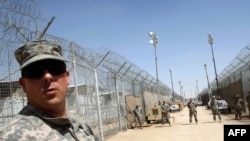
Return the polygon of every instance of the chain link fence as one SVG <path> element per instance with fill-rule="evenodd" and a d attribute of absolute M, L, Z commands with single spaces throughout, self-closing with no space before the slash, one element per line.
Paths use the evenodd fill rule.
<path fill-rule="evenodd" d="M 246 97 L 248 93 L 250 90 L 250 45 L 246 45 L 248 46 L 242 48 L 235 58 L 230 62 L 228 66 L 224 68 L 222 72 L 218 75 L 218 88 L 221 99 L 225 99 L 232 108 L 233 110 L 234 108 L 235 95 L 239 95 L 243 100 L 245 105 L 244 110 L 245 112 L 249 112 L 249 109 L 246 108 Z M 208 88 L 204 89 L 203 89 L 199 95 L 200 96 L 204 104 L 205 103 L 206 105 L 209 100 L 209 92 Z M 212 95 L 217 95 L 217 87 L 216 82 L 215 80 L 210 83 Z"/>
<path fill-rule="evenodd" d="M 125 58 L 106 48 L 101 48 L 98 52 L 91 49 L 85 49 L 74 43 L 52 35 L 45 35 L 43 39 L 52 40 L 60 44 L 63 50 L 65 60 L 67 60 L 67 67 L 70 72 L 70 79 L 71 83 L 67 94 L 67 111 L 78 115 L 94 129 L 100 139 L 121 131 L 124 131 L 133 126 L 134 118 L 132 111 L 136 104 L 140 104 L 144 110 L 143 114 L 145 119 L 146 114 L 145 109 L 146 109 L 154 104 L 158 104 L 157 83 L 157 79 Z M 22 42 L 12 42 L 4 40 L 1 40 L 0 45 L 0 63 L 1 67 L 0 74 L 0 127 L 3 127 L 9 121 L 26 105 L 27 101 L 26 96 L 19 84 L 20 73 L 19 66 L 14 57 L 14 50 L 22 44 Z M 172 91 L 168 86 L 159 81 L 159 91 L 160 99 L 170 102 Z M 176 93 L 176 99 L 178 102 L 178 96 Z"/>
<path fill-rule="evenodd" d="M 67 111 L 78 115 L 94 129 L 99 139 L 103 141 L 107 137 L 118 132 L 127 130 L 127 128 L 133 128 L 135 120 L 133 109 L 137 103 L 143 108 L 143 120 L 144 122 L 147 114 L 146 109 L 153 105 L 157 104 L 163 100 L 171 103 L 172 96 L 173 92 L 169 87 L 160 81 L 157 84 L 157 79 L 122 56 L 106 48 L 102 48 L 98 50 L 88 49 L 66 40 L 52 35 L 46 34 L 46 31 L 54 19 L 53 16 L 49 22 L 46 15 L 35 0 L 0 0 L 0 67 L 0 129 L 4 127 L 27 103 L 27 99 L 25 94 L 19 84 L 20 73 L 19 66 L 14 57 L 14 52 L 19 46 L 28 41 L 43 39 L 52 40 L 60 44 L 63 50 L 65 60 L 67 60 L 67 68 L 70 72 L 70 79 L 71 83 L 69 86 L 67 96 Z M 175 101 L 180 103 L 181 96 L 174 92 Z"/>

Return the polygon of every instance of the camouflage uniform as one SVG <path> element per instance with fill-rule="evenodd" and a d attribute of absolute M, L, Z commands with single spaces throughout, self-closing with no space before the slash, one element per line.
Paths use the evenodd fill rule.
<path fill-rule="evenodd" d="M 250 92 L 249 92 L 246 98 L 248 110 L 249 114 L 249 119 L 250 117 Z"/>
<path fill-rule="evenodd" d="M 141 129 L 142 127 L 141 116 L 142 112 L 141 107 L 140 109 L 139 105 L 136 105 L 136 108 L 134 110 L 134 114 L 136 119 L 135 120 L 135 127 L 137 127 L 138 122 Z"/>
<path fill-rule="evenodd" d="M 3 140 L 12 141 L 18 141 L 16 140 L 23 141 L 59 141 L 94 141 L 98 139 L 93 135 L 93 134 L 92 130 L 78 118 L 78 119 L 73 115 L 68 115 L 68 117 L 50 118 L 45 115 L 45 114 L 40 112 L 30 105 L 28 104 L 29 105 L 25 106 L 15 118 L 14 120 L 9 123 L 9 126 L 7 126 L 0 132 L 0 136 Z"/>
<path fill-rule="evenodd" d="M 196 122 L 196 125 L 198 123 L 197 114 L 196 104 L 192 101 L 190 101 L 187 105 L 189 109 L 189 120 L 191 124 L 192 122 L 192 118 L 194 115 L 194 118 Z"/>
<path fill-rule="evenodd" d="M 235 107 L 235 118 L 236 120 L 241 119 L 242 113 L 243 101 L 238 94 L 237 96 L 236 94 Z"/>
<path fill-rule="evenodd" d="M 218 105 L 218 101 L 214 98 L 216 97 L 213 97 L 210 104 L 211 104 L 211 108 L 213 116 L 213 119 L 215 122 L 216 118 L 216 114 L 221 122 L 220 110 L 219 112 Z"/>
<path fill-rule="evenodd" d="M 169 114 L 170 107 L 167 103 L 163 102 L 162 106 L 161 104 L 162 116 L 162 124 L 163 126 L 165 122 L 169 123 L 169 126 L 171 126 L 170 117 L 170 112 Z"/>
<path fill-rule="evenodd" d="M 57 115 L 60 116 L 66 112 L 66 111 L 58 109 L 59 114 L 58 114 L 53 118 L 45 114 L 46 112 L 42 112 L 38 109 L 34 108 L 30 103 L 33 102 L 39 102 L 41 101 L 32 101 L 33 99 L 29 97 L 40 94 L 34 93 L 33 94 L 31 89 L 29 89 L 29 93 L 26 92 L 29 103 L 20 111 L 16 116 L 0 133 L 0 139 L 4 140 L 13 141 L 54 141 L 93 141 L 97 140 L 89 126 L 83 122 L 81 118 L 69 114 L 62 117 L 56 117 Z M 66 81 L 56 82 L 59 86 L 62 82 L 62 87 L 67 86 L 67 77 L 69 76 L 61 64 L 66 62 L 62 56 L 62 51 L 61 46 L 52 41 L 40 40 L 42 41 L 35 41 L 29 42 L 22 46 L 18 48 L 15 52 L 15 56 L 17 61 L 20 65 L 21 72 L 22 76 L 19 81 L 22 86 L 25 85 L 25 82 L 31 79 L 34 81 L 38 81 L 45 84 L 42 85 L 50 85 L 51 82 L 54 76 L 59 75 L 58 73 L 63 74 L 61 78 Z M 56 67 L 52 72 L 49 68 L 43 68 L 42 72 L 38 73 L 31 69 L 29 67 L 33 64 L 44 61 L 48 61 L 49 59 L 50 63 L 59 64 L 58 66 L 62 66 L 61 70 L 59 72 L 55 71 Z M 62 91 L 61 95 L 65 95 L 64 90 L 68 90 L 64 88 L 54 87 Z M 65 98 L 60 99 L 60 103 L 65 104 Z M 40 107 L 44 107 L 51 108 L 50 105 L 40 105 Z M 67 107 L 52 107 L 55 109 L 59 108 L 63 109 Z M 43 76 L 46 69 L 48 76 Z M 42 80 L 38 80 L 42 77 L 45 78 Z M 34 71 L 31 73 L 26 70 Z M 28 87 L 32 87 L 31 83 Z M 46 88 L 48 86 L 40 86 Z M 42 82 L 46 80 L 48 82 Z M 41 102 L 39 104 L 45 104 Z"/>

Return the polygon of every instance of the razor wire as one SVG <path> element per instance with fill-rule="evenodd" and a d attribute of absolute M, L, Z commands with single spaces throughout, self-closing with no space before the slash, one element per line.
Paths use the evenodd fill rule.
<path fill-rule="evenodd" d="M 47 22 L 47 18 L 45 14 L 37 2 L 33 0 L 0 0 L 0 32 L 0 39 L 5 40 L 17 42 L 25 42 L 29 41 L 34 40 L 39 36 L 38 33 L 42 29 L 44 28 Z"/>
<path fill-rule="evenodd" d="M 242 73 L 248 70 L 250 70 L 250 44 L 241 49 L 239 52 L 233 59 L 222 71 L 218 76 L 219 88 L 225 87 L 238 81 L 242 78 Z M 214 90 L 216 89 L 216 83 L 215 79 L 211 82 L 209 82 L 210 85 L 213 91 Z M 201 91 L 200 95 L 201 94 L 207 93 L 208 89 L 209 88 L 205 88 Z M 248 78 L 249 79 L 250 81 L 250 78 Z M 247 83 L 249 82 L 244 82 Z"/>

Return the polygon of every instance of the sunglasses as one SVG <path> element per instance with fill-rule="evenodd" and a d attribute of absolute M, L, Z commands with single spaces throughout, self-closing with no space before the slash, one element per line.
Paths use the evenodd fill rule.
<path fill-rule="evenodd" d="M 28 68 L 23 69 L 21 73 L 22 73 L 22 77 L 24 78 L 33 79 L 38 79 L 42 77 L 44 75 L 45 71 L 48 71 L 50 74 L 55 76 L 60 75 L 66 72 L 66 65 L 64 63 L 60 63 L 58 64 L 45 64 L 41 65 L 41 64 L 29 66 Z"/>

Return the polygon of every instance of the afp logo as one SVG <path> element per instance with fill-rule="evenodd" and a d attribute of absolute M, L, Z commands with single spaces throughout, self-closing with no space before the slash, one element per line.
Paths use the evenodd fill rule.
<path fill-rule="evenodd" d="M 236 139 L 242 141 L 249 141 L 250 135 L 250 125 L 224 125 L 224 141 L 234 140 Z"/>

